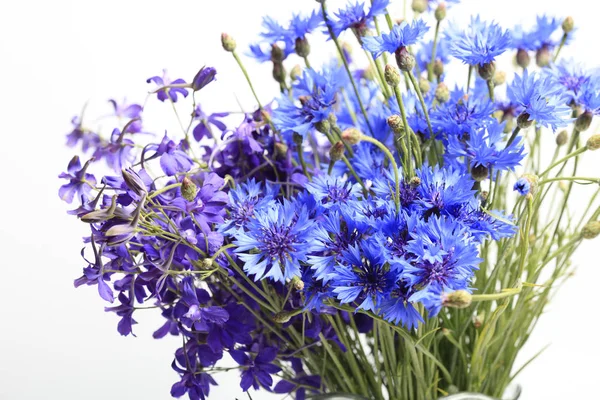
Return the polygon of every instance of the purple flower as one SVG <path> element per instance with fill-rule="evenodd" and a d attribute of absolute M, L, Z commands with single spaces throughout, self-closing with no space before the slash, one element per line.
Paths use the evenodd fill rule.
<path fill-rule="evenodd" d="M 202 111 L 200 105 L 197 105 L 193 115 L 195 119 L 200 121 L 193 130 L 193 135 L 196 141 L 199 141 L 206 137 L 213 137 L 211 134 L 211 125 L 218 129 L 220 132 L 224 132 L 227 128 L 226 126 L 220 119 L 229 115 L 228 113 L 215 113 L 208 115 Z"/>
<path fill-rule="evenodd" d="M 191 87 L 195 91 L 199 91 L 211 82 L 215 80 L 215 77 L 217 72 L 215 68 L 211 67 L 202 67 L 198 72 L 193 79 Z"/>
<path fill-rule="evenodd" d="M 176 85 L 181 86 L 187 85 L 184 79 L 178 79 L 171 81 L 167 74 L 167 70 L 165 69 L 162 76 L 154 76 L 147 79 L 146 83 L 153 83 L 158 86 L 157 90 L 157 98 L 163 102 L 169 98 L 175 103 L 178 99 L 178 94 L 185 98 L 188 94 L 188 90 L 183 87 L 173 87 L 161 89 L 166 86 Z"/>
<path fill-rule="evenodd" d="M 176 145 L 175 142 L 169 139 L 166 133 L 159 145 L 153 145 L 148 147 L 149 150 L 156 150 L 155 156 L 160 156 L 160 164 L 163 171 L 166 175 L 170 176 L 189 171 L 193 165 L 193 161 L 191 159 L 184 151 L 180 150 L 180 146 Z"/>
<path fill-rule="evenodd" d="M 252 359 L 243 350 L 230 350 L 229 355 L 241 366 L 247 367 L 242 371 L 240 386 L 245 392 L 251 387 L 258 390 L 261 386 L 269 389 L 273 383 L 271 375 L 278 372 L 282 369 L 271 362 L 277 357 L 277 348 L 273 347 L 266 347 L 259 351 L 256 356 Z"/>
<path fill-rule="evenodd" d="M 70 182 L 60 187 L 59 191 L 59 195 L 62 200 L 68 203 L 71 203 L 76 195 L 83 202 L 89 200 L 92 188 L 96 185 L 96 178 L 91 174 L 85 173 L 92 160 L 87 161 L 82 168 L 78 156 L 74 156 L 68 164 L 67 173 L 60 173 L 59 178 L 64 179 L 68 179 Z"/>
<path fill-rule="evenodd" d="M 205 332 L 209 332 L 209 324 L 223 325 L 229 318 L 227 311 L 220 307 L 212 306 L 202 306 L 201 303 L 207 303 L 210 299 L 209 293 L 204 290 L 196 288 L 192 277 L 185 277 L 181 283 L 181 289 L 182 293 L 180 302 L 178 304 L 178 308 L 181 304 L 182 308 L 186 307 L 187 311 L 183 314 L 182 319 L 185 325 L 198 331 Z"/>
<path fill-rule="evenodd" d="M 143 109 L 141 105 L 132 103 L 128 104 L 125 99 L 120 103 L 113 99 L 108 100 L 112 105 L 114 109 L 114 114 L 117 118 L 122 119 L 126 119 L 130 120 L 135 119 L 139 119 L 128 124 L 127 133 L 136 133 L 140 132 L 142 128 L 142 124 L 140 120 Z"/>
<path fill-rule="evenodd" d="M 134 157 L 132 150 L 134 146 L 134 142 L 124 138 L 124 132 L 122 132 L 116 128 L 112 132 L 110 141 L 105 146 L 97 148 L 93 155 L 95 159 L 104 159 L 109 167 L 116 171 L 120 171 L 125 168 L 130 166 L 133 161 Z"/>

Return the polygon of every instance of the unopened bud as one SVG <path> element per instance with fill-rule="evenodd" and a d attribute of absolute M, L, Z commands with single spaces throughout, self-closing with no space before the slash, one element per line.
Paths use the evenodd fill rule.
<path fill-rule="evenodd" d="M 479 329 L 483 324 L 484 319 L 484 315 L 482 314 L 478 314 L 474 316 L 473 317 L 473 324 L 476 329 Z"/>
<path fill-rule="evenodd" d="M 415 58 L 409 51 L 406 47 L 402 46 L 395 52 L 396 61 L 399 68 L 403 71 L 411 71 L 414 69 L 416 62 Z"/>
<path fill-rule="evenodd" d="M 402 119 L 400 115 L 394 115 L 388 117 L 387 121 L 388 125 L 392 130 L 395 134 L 400 134 L 404 132 L 404 127 Z"/>
<path fill-rule="evenodd" d="M 543 47 L 539 49 L 536 53 L 536 64 L 540 67 L 545 67 L 549 65 L 552 58 L 550 51 L 547 46 L 543 46 Z"/>
<path fill-rule="evenodd" d="M 460 308 L 465 308 L 470 306 L 472 301 L 472 295 L 468 292 L 464 290 L 456 290 L 456 291 L 449 293 L 443 295 L 442 304 L 447 307 Z"/>
<path fill-rule="evenodd" d="M 111 200 L 111 204 L 109 208 L 95 210 L 84 215 L 80 218 L 82 222 L 89 223 L 94 223 L 103 222 L 113 218 L 115 214 L 116 206 L 117 195 L 113 195 Z"/>
<path fill-rule="evenodd" d="M 426 0 L 413 0 L 411 5 L 412 9 L 415 13 L 424 13 L 428 8 L 428 1 Z"/>
<path fill-rule="evenodd" d="M 287 157 L 288 147 L 286 144 L 279 142 L 274 143 L 274 148 L 275 158 L 279 160 L 284 158 Z"/>
<path fill-rule="evenodd" d="M 450 92 L 446 84 L 442 82 L 440 82 L 437 86 L 435 92 L 435 99 L 440 103 L 444 103 L 448 101 L 450 97 Z"/>
<path fill-rule="evenodd" d="M 569 16 L 565 18 L 562 24 L 562 28 L 564 33 L 567 34 L 573 31 L 574 27 L 574 19 L 570 16 Z"/>
<path fill-rule="evenodd" d="M 193 79 L 192 84 L 192 88 L 195 92 L 200 90 L 210 83 L 215 80 L 216 73 L 216 69 L 212 67 L 202 67 L 198 72 Z"/>
<path fill-rule="evenodd" d="M 385 66 L 385 70 L 384 74 L 386 82 L 391 86 L 395 87 L 396 86 L 400 83 L 401 77 L 400 79 L 400 74 L 397 68 L 389 64 Z"/>
<path fill-rule="evenodd" d="M 282 324 L 288 322 L 291 318 L 292 316 L 290 312 L 287 312 L 283 311 L 278 313 L 273 316 L 273 321 L 277 323 L 281 323 Z"/>
<path fill-rule="evenodd" d="M 304 289 L 304 284 L 303 280 L 299 277 L 298 276 L 294 276 L 291 280 L 291 284 L 293 288 L 299 291 Z"/>
<path fill-rule="evenodd" d="M 575 122 L 575 129 L 580 132 L 587 130 L 590 126 L 593 118 L 593 114 L 589 111 L 585 111 L 585 112 L 578 116 Z"/>
<path fill-rule="evenodd" d="M 124 180 L 129 189 L 139 196 L 141 196 L 146 193 L 147 193 L 147 189 L 145 184 L 138 173 L 137 173 L 130 168 L 122 170 L 122 176 Z"/>
<path fill-rule="evenodd" d="M 409 182 L 409 185 L 414 188 L 418 187 L 421 183 L 421 179 L 420 178 L 415 176 L 416 177 L 412 177 Z"/>
<path fill-rule="evenodd" d="M 583 228 L 581 234 L 582 232 L 582 237 L 585 239 L 593 239 L 600 235 L 600 221 L 589 221 Z"/>
<path fill-rule="evenodd" d="M 493 62 L 492 62 L 484 64 L 478 66 L 478 72 L 481 77 L 485 80 L 488 81 L 492 79 L 494 75 L 495 71 L 495 63 Z"/>
<path fill-rule="evenodd" d="M 369 64 L 362 72 L 362 76 L 365 80 L 374 81 L 376 76 L 376 72 L 374 68 L 370 65 Z"/>
<path fill-rule="evenodd" d="M 444 72 L 444 66 L 443 62 L 439 59 L 437 59 L 434 61 L 433 68 L 433 72 L 435 76 L 439 79 Z"/>
<path fill-rule="evenodd" d="M 290 76 L 291 80 L 296 80 L 300 78 L 302 74 L 302 70 L 301 66 L 297 64 L 297 65 L 294 66 L 290 72 Z"/>
<path fill-rule="evenodd" d="M 503 85 L 506 81 L 506 73 L 503 71 L 496 71 L 492 79 L 494 86 L 498 86 Z"/>
<path fill-rule="evenodd" d="M 562 146 L 566 144 L 568 140 L 568 134 L 566 130 L 562 130 L 556 137 L 556 142 L 557 146 Z"/>
<path fill-rule="evenodd" d="M 517 51 L 516 58 L 516 62 L 520 67 L 524 69 L 528 67 L 530 63 L 530 57 L 528 51 L 524 49 L 520 49 Z"/>
<path fill-rule="evenodd" d="M 197 185 L 190 179 L 186 176 L 187 177 L 184 177 L 182 181 L 181 188 L 182 197 L 188 201 L 193 201 L 195 198 L 197 194 L 198 190 Z"/>
<path fill-rule="evenodd" d="M 345 152 L 345 147 L 342 141 L 338 141 L 331 147 L 329 152 L 330 162 L 334 162 L 338 161 L 342 159 Z"/>
<path fill-rule="evenodd" d="M 236 42 L 231 36 L 226 33 L 222 33 L 221 36 L 221 40 L 224 51 L 231 52 L 235 51 L 236 47 Z"/>
<path fill-rule="evenodd" d="M 533 123 L 535 121 L 531 120 L 530 121 L 530 116 L 528 113 L 524 112 L 518 116 L 517 120 L 517 124 L 520 129 L 526 129 L 530 127 Z"/>
<path fill-rule="evenodd" d="M 273 65 L 273 78 L 274 78 L 276 82 L 281 83 L 285 82 L 286 74 L 286 72 L 282 62 L 274 62 Z"/>
<path fill-rule="evenodd" d="M 517 181 L 514 186 L 513 189 L 523 196 L 527 196 L 529 195 L 534 196 L 537 192 L 539 181 L 539 176 L 532 174 L 523 174 Z"/>
<path fill-rule="evenodd" d="M 284 59 L 284 53 L 282 49 L 276 44 L 272 44 L 271 59 L 272 62 L 277 63 L 281 63 Z"/>
<path fill-rule="evenodd" d="M 439 4 L 434 13 L 435 18 L 437 21 L 441 21 L 446 18 L 447 10 L 446 4 L 442 2 L 442 3 Z"/>
<path fill-rule="evenodd" d="M 486 179 L 487 179 L 489 172 L 488 168 L 483 165 L 476 165 L 471 168 L 471 174 L 474 180 L 478 182 L 482 181 Z"/>
<path fill-rule="evenodd" d="M 586 145 L 587 149 L 592 151 L 600 149 L 600 134 L 597 134 L 593 135 L 587 140 Z"/>
<path fill-rule="evenodd" d="M 331 129 L 331 124 L 329 120 L 325 119 L 325 120 L 320 121 L 315 124 L 315 127 L 319 132 L 328 135 Z"/>
<path fill-rule="evenodd" d="M 429 93 L 431 86 L 429 80 L 423 77 L 422 76 L 419 80 L 419 87 L 422 93 Z"/>
<path fill-rule="evenodd" d="M 201 263 L 200 267 L 204 270 L 208 270 L 212 269 L 214 261 L 210 258 L 204 258 L 201 262 Z"/>
<path fill-rule="evenodd" d="M 300 38 L 295 39 L 295 51 L 297 55 L 304 58 L 304 57 L 308 57 L 310 53 L 310 46 L 308 40 L 304 37 Z"/>
<path fill-rule="evenodd" d="M 352 145 L 358 144 L 361 140 L 362 134 L 358 129 L 354 128 L 348 128 L 342 132 L 341 136 L 344 141 L 349 144 Z"/>

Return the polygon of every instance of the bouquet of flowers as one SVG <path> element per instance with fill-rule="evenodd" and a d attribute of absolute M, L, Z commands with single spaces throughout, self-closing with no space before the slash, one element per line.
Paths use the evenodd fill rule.
<path fill-rule="evenodd" d="M 561 49 L 573 40 L 574 20 L 540 16 L 532 27 L 508 29 L 474 16 L 467 27 L 446 21 L 456 1 L 413 0 L 414 19 L 396 19 L 388 13 L 389 0 L 350 4 L 340 10 L 328 10 L 327 0 L 318 0 L 311 15 L 293 15 L 286 24 L 265 16 L 259 42 L 242 51 L 228 34 L 221 34 L 223 48 L 239 66 L 256 100 L 256 109 L 238 113 L 206 112 L 197 94 L 214 82 L 218 71 L 207 65 L 190 80 L 153 76 L 146 81 L 153 86 L 146 99 L 173 109 L 182 129 L 155 136 L 145 126 L 144 105 L 113 101 L 115 128 L 106 132 L 84 113 L 74 119 L 67 145 L 81 149 L 85 162 L 75 155 L 68 165 L 59 194 L 64 201 L 79 203 L 70 213 L 91 228 L 82 255 L 86 266 L 74 286 L 93 286 L 119 319 L 117 331 L 132 336 L 137 312 L 160 312 L 165 321 L 153 337 L 180 336 L 172 367 L 179 377 L 170 390 L 173 397 L 189 396 L 192 400 L 207 398 L 217 372 L 239 373 L 241 389 L 261 389 L 302 399 L 339 392 L 371 399 L 431 399 L 465 391 L 500 397 L 520 370 L 512 367 L 554 291 L 572 272 L 570 258 L 582 241 L 600 235 L 598 188 L 590 195 L 588 206 L 572 211 L 569 205 L 582 185 L 598 185 L 600 178 L 578 176 L 578 160 L 600 147 L 600 135 L 589 133 L 594 116 L 600 114 L 600 74 L 560 57 Z M 240 53 L 270 65 L 280 90 L 270 102 L 257 97 Z M 311 45 L 331 48 L 331 59 L 318 67 L 311 58 Z M 512 57 L 516 71 L 512 80 L 499 66 Z M 227 352 L 237 366 L 218 366 Z"/>

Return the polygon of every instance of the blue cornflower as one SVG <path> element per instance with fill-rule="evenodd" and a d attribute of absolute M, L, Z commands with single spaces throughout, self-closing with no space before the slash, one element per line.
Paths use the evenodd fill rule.
<path fill-rule="evenodd" d="M 329 212 L 323 215 L 322 220 L 319 222 L 322 229 L 316 230 L 314 234 L 317 242 L 312 253 L 308 258 L 309 263 L 317 278 L 326 282 L 332 278 L 331 274 L 334 272 L 335 267 L 341 259 L 342 253 L 358 243 L 371 229 L 367 223 L 356 218 L 345 209 Z"/>
<path fill-rule="evenodd" d="M 341 9 L 334 13 L 334 17 L 328 17 L 334 34 L 336 37 L 349 28 L 353 29 L 358 36 L 364 36 L 373 25 L 372 21 L 374 17 L 384 14 L 387 6 L 389 5 L 389 0 L 373 0 L 368 13 L 365 13 L 365 3 L 361 3 L 357 2 L 353 4 L 348 4 L 345 9 Z"/>
<path fill-rule="evenodd" d="M 415 56 L 420 73 L 427 71 L 428 64 L 432 62 L 431 58 L 433 49 L 433 41 L 429 41 L 422 44 L 417 51 Z M 440 38 L 436 45 L 436 60 L 440 60 L 445 66 L 449 61 L 449 41 L 445 38 Z"/>
<path fill-rule="evenodd" d="M 440 105 L 436 109 L 432 110 L 430 116 L 434 131 L 441 132 L 447 136 L 454 135 L 462 136 L 464 134 L 485 126 L 494 119 L 490 116 L 494 110 L 494 105 L 487 96 L 469 96 L 463 90 L 456 87 L 451 93 L 450 100 Z"/>
<path fill-rule="evenodd" d="M 583 87 L 591 78 L 591 73 L 585 70 L 581 65 L 572 59 L 570 60 L 562 60 L 558 63 L 544 69 L 544 75 L 550 78 L 553 83 L 557 85 L 561 85 L 567 92 L 569 99 L 568 103 L 578 104 L 580 95 Z"/>
<path fill-rule="evenodd" d="M 159 90 L 157 93 L 157 98 L 163 102 L 169 98 L 175 103 L 178 99 L 178 94 L 185 98 L 189 94 L 188 90 L 182 87 L 175 87 Z M 167 70 L 164 68 L 162 76 L 155 76 L 148 78 L 146 82 L 149 83 L 151 82 L 156 84 L 160 88 L 165 86 L 174 85 L 184 85 L 186 84 L 185 80 L 181 79 L 171 80 L 167 75 Z"/>
<path fill-rule="evenodd" d="M 68 164 L 67 173 L 61 173 L 58 178 L 65 179 L 69 179 L 70 182 L 60 187 L 59 191 L 59 195 L 62 200 L 68 203 L 72 202 L 75 196 L 84 202 L 90 198 L 91 192 L 96 183 L 95 177 L 91 174 L 85 173 L 92 160 L 87 161 L 82 168 L 79 156 L 74 156 Z"/>
<path fill-rule="evenodd" d="M 273 113 L 273 124 L 284 133 L 297 133 L 305 137 L 309 131 L 314 127 L 316 123 L 326 120 L 333 111 L 332 107 L 335 103 L 339 82 L 335 82 L 336 74 L 332 69 L 325 69 L 321 74 L 312 69 L 305 69 L 302 76 L 294 85 L 294 94 L 299 95 L 300 106 L 297 106 L 295 102 L 286 95 L 280 97 L 278 101 L 279 106 Z"/>
<path fill-rule="evenodd" d="M 497 56 L 501 55 L 509 48 L 511 41 L 510 33 L 506 30 L 503 31 L 501 27 L 494 22 L 484 22 L 478 17 L 472 17 L 469 26 L 465 32 L 456 27 L 447 31 L 446 35 L 449 45 L 449 54 L 462 61 L 466 64 L 482 66 L 494 62 Z"/>
<path fill-rule="evenodd" d="M 360 185 L 351 182 L 340 177 L 336 177 L 329 175 L 320 175 L 314 177 L 312 182 L 308 183 L 305 187 L 307 191 L 313 195 L 318 202 L 324 207 L 328 209 L 337 209 L 348 201 L 351 200 L 355 200 L 361 191 Z"/>
<path fill-rule="evenodd" d="M 314 310 L 318 313 L 320 313 L 323 306 L 323 301 L 330 298 L 334 297 L 332 290 L 331 284 L 324 280 L 318 279 L 314 271 L 310 268 L 305 268 L 305 269 L 302 275 L 302 279 L 304 286 L 302 290 L 305 299 L 304 304 L 305 310 Z"/>
<path fill-rule="evenodd" d="M 409 261 L 405 263 L 402 275 L 412 287 L 429 287 L 454 290 L 467 289 L 469 282 L 481 260 L 478 256 L 479 252 L 477 243 L 473 241 L 466 228 L 456 221 L 445 217 L 434 217 L 420 223 L 412 234 L 413 239 L 407 244 L 407 252 L 411 254 Z"/>
<path fill-rule="evenodd" d="M 269 185 L 263 190 L 261 181 L 257 183 L 254 179 L 250 180 L 240 184 L 234 189 L 229 190 L 229 203 L 228 208 L 230 212 L 229 217 L 225 224 L 219 226 L 219 231 L 227 235 L 232 235 L 239 229 L 245 229 L 250 220 L 254 218 L 254 214 L 255 210 L 262 210 L 269 207 L 276 193 L 273 186 Z"/>
<path fill-rule="evenodd" d="M 558 44 L 560 39 L 552 38 L 553 34 L 559 30 L 562 24 L 562 20 L 544 15 L 537 17 L 535 27 L 529 34 L 529 40 L 532 42 L 533 50 L 539 50 L 543 49 L 547 50 L 551 50 Z"/>
<path fill-rule="evenodd" d="M 496 171 L 514 170 L 516 166 L 520 165 L 520 161 L 524 158 L 524 147 L 518 138 L 507 146 L 504 140 L 504 125 L 494 121 L 486 127 L 475 130 L 470 133 L 465 140 L 461 140 L 456 136 L 449 136 L 445 157 L 450 159 L 463 156 L 471 160 L 471 166 L 476 167 L 481 166 L 488 170 L 492 168 Z"/>
<path fill-rule="evenodd" d="M 474 182 L 470 176 L 466 172 L 451 166 L 446 166 L 442 168 L 438 166 L 433 167 L 425 166 L 416 172 L 421 181 L 417 188 L 419 195 L 417 202 L 418 207 L 423 213 L 425 220 L 434 215 L 448 215 L 453 212 L 455 208 L 459 208 L 473 200 L 474 196 L 474 192 L 472 189 Z"/>
<path fill-rule="evenodd" d="M 533 73 L 530 74 L 526 68 L 523 73 L 522 78 L 516 73 L 514 80 L 507 88 L 507 95 L 511 101 L 525 108 L 520 117 L 526 121 L 535 121 L 538 125 L 550 127 L 555 130 L 559 127 L 567 125 L 571 109 L 566 105 L 566 101 L 563 90 L 560 86 L 556 85 L 547 77 L 541 77 Z"/>
<path fill-rule="evenodd" d="M 414 20 L 410 25 L 405 21 L 398 25 L 395 25 L 389 34 L 384 33 L 380 36 L 368 36 L 363 38 L 363 46 L 365 49 L 373 54 L 374 58 L 378 58 L 384 52 L 395 53 L 397 51 L 414 44 L 430 29 L 423 20 Z"/>
<path fill-rule="evenodd" d="M 321 14 L 314 11 L 309 15 L 303 18 L 300 14 L 293 14 L 290 24 L 289 28 L 286 34 L 288 38 L 294 41 L 298 39 L 302 39 L 308 34 L 312 32 L 319 27 L 323 20 Z"/>
<path fill-rule="evenodd" d="M 282 369 L 271 362 L 277 357 L 277 348 L 273 347 L 265 347 L 257 353 L 253 360 L 243 350 L 229 350 L 230 356 L 240 365 L 245 367 L 242 372 L 240 386 L 244 392 L 252 387 L 257 391 L 261 386 L 268 389 L 272 386 L 273 382 L 271 374 L 275 374 Z"/>
<path fill-rule="evenodd" d="M 584 83 L 581 88 L 581 94 L 579 98 L 579 103 L 583 109 L 585 113 L 589 113 L 593 115 L 600 115 L 600 79 L 597 77 L 593 77 L 596 79 L 591 79 Z"/>
<path fill-rule="evenodd" d="M 387 263 L 387 255 L 382 249 L 382 243 L 374 236 L 350 247 L 347 251 L 342 253 L 342 259 L 333 273 L 331 282 L 334 288 L 333 290 L 341 304 L 356 302 L 360 303 L 357 308 L 375 312 L 382 302 L 386 299 L 393 287 L 396 273 L 391 272 Z"/>
<path fill-rule="evenodd" d="M 288 35 L 288 29 L 284 28 L 280 23 L 271 17 L 264 15 L 262 23 L 263 30 L 260 34 L 261 37 L 265 39 L 270 43 L 274 43 L 280 41 L 282 41 L 286 39 Z"/>
<path fill-rule="evenodd" d="M 309 219 L 307 210 L 304 208 L 297 212 L 293 204 L 287 201 L 283 204 L 276 203 L 271 207 L 255 211 L 255 218 L 248 223 L 246 232 L 238 231 L 234 236 L 238 257 L 245 263 L 244 271 L 250 275 L 254 275 L 255 280 L 269 278 L 279 282 L 283 282 L 296 276 L 300 276 L 300 263 L 307 261 L 307 254 L 311 252 L 317 242 L 314 237 L 315 223 Z"/>
<path fill-rule="evenodd" d="M 404 258 L 406 254 L 406 247 L 411 238 L 411 233 L 415 230 L 420 216 L 416 213 L 403 211 L 391 213 L 385 217 L 380 225 L 380 233 L 384 238 L 384 244 L 394 262 L 390 264 L 392 268 L 401 269 L 402 265 L 398 262 Z"/>
<path fill-rule="evenodd" d="M 384 319 L 389 322 L 398 325 L 399 323 L 406 328 L 410 330 L 417 327 L 419 323 L 423 323 L 424 321 L 422 317 L 413 304 L 412 300 L 409 300 L 414 293 L 414 289 L 404 280 L 399 279 L 394 285 L 388 298 L 381 303 L 381 308 L 380 312 Z"/>
<path fill-rule="evenodd" d="M 522 177 L 517 180 L 513 187 L 513 190 L 518 192 L 520 195 L 525 196 L 529 194 L 531 190 L 531 185 L 530 181 L 526 178 Z"/>

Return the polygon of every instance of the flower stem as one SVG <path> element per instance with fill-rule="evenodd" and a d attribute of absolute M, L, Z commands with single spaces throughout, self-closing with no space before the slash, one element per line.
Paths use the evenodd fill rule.
<path fill-rule="evenodd" d="M 436 25 L 435 30 L 434 38 L 432 48 L 432 53 L 430 62 L 427 66 L 428 81 L 433 82 L 434 79 L 433 68 L 435 62 L 437 47 L 438 38 L 440 25 L 441 21 L 437 21 Z"/>
<path fill-rule="evenodd" d="M 400 180 L 398 172 L 398 167 L 396 162 L 392 154 L 387 147 L 376 139 L 365 135 L 361 135 L 361 140 L 366 141 L 375 145 L 385 154 L 390 161 L 393 169 L 395 182 L 395 194 L 394 199 L 396 206 L 399 211 L 400 207 Z"/>

